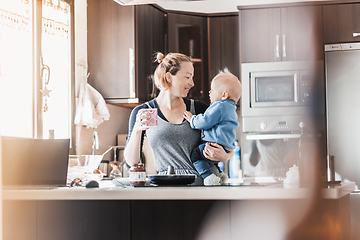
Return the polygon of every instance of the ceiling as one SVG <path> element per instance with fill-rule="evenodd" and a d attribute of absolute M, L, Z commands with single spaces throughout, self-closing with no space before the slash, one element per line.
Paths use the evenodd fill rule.
<path fill-rule="evenodd" d="M 238 12 L 237 6 L 247 6 L 252 5 L 271 4 L 283 3 L 306 2 L 314 2 L 314 0 L 113 0 L 120 3 L 128 5 L 145 4 L 156 4 L 163 8 L 167 10 L 194 12 L 210 14 L 211 13 L 225 13 Z M 320 1 L 326 1 L 324 0 L 317 0 Z"/>

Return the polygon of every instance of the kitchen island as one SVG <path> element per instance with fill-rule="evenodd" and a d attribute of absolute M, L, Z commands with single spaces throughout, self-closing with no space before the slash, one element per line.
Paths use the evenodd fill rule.
<path fill-rule="evenodd" d="M 221 223 L 216 232 L 221 233 L 222 239 L 238 239 L 240 229 L 238 223 L 243 220 L 238 217 L 243 216 L 250 211 L 256 216 L 266 219 L 266 209 L 277 212 L 282 212 L 284 216 L 292 216 L 287 220 L 290 227 L 296 225 L 312 207 L 313 200 L 316 196 L 322 199 L 321 207 L 325 213 L 341 223 L 343 239 L 348 239 L 349 213 L 349 193 L 355 189 L 355 184 L 351 182 L 335 186 L 322 188 L 317 190 L 306 187 L 294 188 L 284 188 L 281 183 L 271 183 L 241 186 L 191 187 L 141 187 L 100 185 L 101 188 L 89 189 L 82 187 L 47 189 L 9 189 L 3 190 L 3 220 L 3 240 L 62 239 L 159 239 L 196 239 L 202 228 L 205 220 L 207 226 L 213 226 L 209 219 L 221 219 Z M 277 222 L 270 218 L 268 223 Z M 21 231 L 18 230 L 21 225 Z"/>

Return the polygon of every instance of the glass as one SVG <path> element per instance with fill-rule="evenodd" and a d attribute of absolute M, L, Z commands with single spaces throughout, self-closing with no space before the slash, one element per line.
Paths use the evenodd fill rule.
<path fill-rule="evenodd" d="M 256 102 L 277 102 L 290 101 L 294 101 L 295 97 L 294 86 L 294 76 L 277 76 L 275 77 L 259 77 L 255 78 L 256 90 Z"/>
<path fill-rule="evenodd" d="M 13 0 L 9 1 L 0 1 L 0 94 L 0 135 L 4 135 L 18 137 L 33 137 L 34 112 L 33 103 L 34 94 L 33 81 L 33 62 L 32 58 L 33 54 L 32 39 L 32 9 L 29 1 L 19 0 Z"/>
<path fill-rule="evenodd" d="M 43 96 L 43 101 L 42 105 L 43 109 L 43 133 L 47 133 L 51 129 L 56 132 L 56 138 L 71 138 L 71 80 L 70 73 L 71 65 L 70 42 L 70 6 L 66 3 L 62 1 L 58 1 L 42 0 L 42 25 L 41 46 L 41 50 L 43 61 L 43 66 L 48 66 L 50 70 L 47 76 L 43 76 L 43 90 L 45 86 L 50 90 L 49 97 Z"/>

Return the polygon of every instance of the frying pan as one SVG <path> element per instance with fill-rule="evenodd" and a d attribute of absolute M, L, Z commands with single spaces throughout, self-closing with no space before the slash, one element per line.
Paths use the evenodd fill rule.
<path fill-rule="evenodd" d="M 159 185 L 185 185 L 193 183 L 195 180 L 195 175 L 182 175 L 172 174 L 170 175 L 150 175 L 149 178 L 150 178 L 150 182 Z"/>
<path fill-rule="evenodd" d="M 167 175 L 151 175 L 149 176 L 150 180 L 150 182 L 159 185 L 185 185 L 193 183 L 195 180 L 195 175 L 193 174 L 187 175 L 183 175 L 175 174 L 172 166 L 169 166 Z"/>

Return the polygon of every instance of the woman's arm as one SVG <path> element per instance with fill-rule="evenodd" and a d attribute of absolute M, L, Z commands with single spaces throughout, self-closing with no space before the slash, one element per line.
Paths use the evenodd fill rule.
<path fill-rule="evenodd" d="M 147 121 L 148 115 L 139 113 L 139 110 L 144 107 L 140 106 L 135 108 L 134 108 L 130 116 L 129 123 L 129 131 L 127 143 L 124 152 L 124 157 L 127 164 L 131 166 L 139 162 L 140 158 L 141 147 L 143 140 L 143 131 L 147 129 L 148 129 L 148 127 L 143 125 L 147 123 Z"/>
<path fill-rule="evenodd" d="M 204 156 L 209 159 L 213 161 L 218 161 L 225 162 L 230 159 L 233 155 L 234 154 L 234 150 L 232 150 L 228 153 L 226 152 L 222 146 L 216 143 L 211 143 L 207 142 L 203 151 Z"/>

